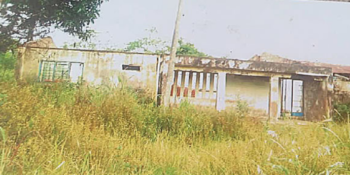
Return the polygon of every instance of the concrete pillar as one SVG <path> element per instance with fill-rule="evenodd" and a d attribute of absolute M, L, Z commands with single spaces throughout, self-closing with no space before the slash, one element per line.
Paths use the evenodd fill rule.
<path fill-rule="evenodd" d="M 181 83 L 180 88 L 180 99 L 182 100 L 184 96 L 184 92 L 186 87 L 185 84 L 186 76 L 186 72 L 184 71 L 182 71 Z"/>
<path fill-rule="evenodd" d="M 193 83 L 192 85 L 193 79 L 193 72 L 191 72 L 193 71 L 189 72 L 189 76 L 188 91 L 188 96 L 186 97 L 191 98 L 192 96 L 191 97 L 192 93 L 193 87 L 192 89 Z"/>
<path fill-rule="evenodd" d="M 213 98 L 214 94 L 213 96 L 214 86 L 214 75 L 216 74 L 211 73 L 210 76 L 210 84 L 209 95 L 209 99 L 213 99 L 214 97 Z"/>
<path fill-rule="evenodd" d="M 199 95 L 199 91 L 200 77 L 200 72 L 196 72 L 196 77 L 195 92 L 195 98 L 198 98 L 199 97 L 198 93 Z"/>
<path fill-rule="evenodd" d="M 225 72 L 221 72 L 219 73 L 218 74 L 218 79 L 217 88 L 216 105 L 216 109 L 219 111 L 225 110 L 226 105 L 225 102 L 226 85 L 226 74 Z"/>
<path fill-rule="evenodd" d="M 202 91 L 202 96 L 200 97 L 205 98 L 206 98 L 206 93 L 207 85 L 206 87 L 207 83 L 207 73 L 203 72 L 203 79 L 201 91 Z"/>
<path fill-rule="evenodd" d="M 333 91 L 334 90 L 333 87 L 333 78 L 334 77 L 330 76 L 326 78 L 325 83 L 327 95 L 326 96 L 326 114 L 325 114 L 328 119 L 331 115 L 332 117 L 332 111 L 333 111 L 332 107 L 332 103 Z"/>
<path fill-rule="evenodd" d="M 281 100 L 280 85 L 279 81 L 279 77 L 273 76 L 270 79 L 270 90 L 269 107 L 269 116 L 271 120 L 278 120 L 278 119 L 280 116 Z"/>

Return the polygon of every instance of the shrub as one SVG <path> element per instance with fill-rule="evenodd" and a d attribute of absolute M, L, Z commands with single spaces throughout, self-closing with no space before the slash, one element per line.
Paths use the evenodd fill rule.
<path fill-rule="evenodd" d="M 334 104 L 333 120 L 336 122 L 348 122 L 348 121 L 350 114 L 350 103 L 340 104 L 341 103 L 338 103 Z"/>

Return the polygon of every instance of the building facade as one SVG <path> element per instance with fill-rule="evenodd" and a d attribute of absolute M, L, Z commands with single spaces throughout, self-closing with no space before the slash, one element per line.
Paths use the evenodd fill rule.
<path fill-rule="evenodd" d="M 259 117 L 263 116 L 275 119 L 286 116 L 300 118 L 311 121 L 323 120 L 325 116 L 329 116 L 331 112 L 331 106 L 333 87 L 333 75 L 332 68 L 306 65 L 297 63 L 281 63 L 251 60 L 240 60 L 216 58 L 204 58 L 180 56 L 176 59 L 173 84 L 171 92 L 171 104 L 176 105 L 185 101 L 195 105 L 204 106 L 220 110 L 233 110 L 238 103 L 245 102 L 251 110 L 252 114 Z M 26 45 L 18 49 L 18 61 L 16 70 L 17 80 L 22 81 L 57 82 L 66 81 L 77 83 L 83 83 L 87 85 L 99 85 L 118 86 L 122 84 L 145 90 L 155 98 L 162 95 L 161 88 L 161 76 L 164 64 L 169 55 L 146 54 L 93 50 L 80 50 L 40 47 Z"/>

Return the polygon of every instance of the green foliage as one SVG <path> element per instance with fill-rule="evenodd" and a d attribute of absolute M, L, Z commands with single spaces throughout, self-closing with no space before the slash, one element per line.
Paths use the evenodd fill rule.
<path fill-rule="evenodd" d="M 350 103 L 341 104 L 337 103 L 335 103 L 333 107 L 334 109 L 333 116 L 333 120 L 337 122 L 349 122 L 350 112 Z"/>
<path fill-rule="evenodd" d="M 4 53 L 10 50 L 12 50 L 16 49 L 17 45 L 16 46 L 17 42 L 17 41 L 13 39 L 12 39 L 10 35 L 6 35 L 2 33 L 0 33 L 0 53 Z"/>
<path fill-rule="evenodd" d="M 170 52 L 170 47 L 168 43 L 164 41 L 159 38 L 154 38 L 153 34 L 157 34 L 157 32 L 156 28 L 153 28 L 149 30 L 146 30 L 150 32 L 149 37 L 145 37 L 132 42 L 129 42 L 124 50 L 125 51 L 132 52 L 155 53 L 161 54 Z M 181 37 L 178 42 L 177 55 L 195 56 L 198 57 L 208 57 L 208 55 L 202 52 L 198 51 L 197 47 L 196 49 L 194 45 L 194 44 L 186 42 Z"/>
<path fill-rule="evenodd" d="M 156 29 L 157 28 L 152 28 L 148 30 L 146 30 L 150 32 L 149 36 L 147 37 L 142 38 L 135 41 L 129 42 L 124 50 L 125 51 L 132 52 L 132 51 L 136 52 L 153 53 L 166 53 L 164 52 L 168 51 L 168 47 L 166 46 L 166 42 L 161 40 L 160 38 L 154 38 L 154 34 L 158 33 Z"/>
<path fill-rule="evenodd" d="M 69 43 L 65 42 L 63 48 L 66 49 L 84 49 L 95 50 L 97 45 L 98 44 L 93 43 L 91 40 L 87 41 L 81 40 L 78 42 L 74 42 L 76 43 L 68 44 Z"/>
<path fill-rule="evenodd" d="M 14 75 L 14 69 L 16 61 L 16 54 L 11 51 L 8 52 L 4 53 L 1 53 L 0 51 L 0 80 L 9 80 L 13 79 Z"/>
<path fill-rule="evenodd" d="M 194 57 L 208 57 L 208 55 L 202 52 L 201 52 L 197 50 L 199 49 L 195 48 L 194 44 L 186 42 L 181 38 L 178 42 L 179 44 L 177 51 L 177 55 L 196 56 Z"/>
<path fill-rule="evenodd" d="M 118 49 L 114 46 L 110 45 L 108 42 L 103 44 L 99 40 L 98 41 L 96 36 L 97 32 L 93 31 L 92 30 L 91 37 L 86 40 L 83 40 L 81 39 L 75 42 L 70 42 L 72 43 L 65 42 L 63 46 L 61 46 L 65 49 L 85 49 L 92 50 L 101 49 L 109 51 L 123 51 L 123 49 Z"/>
<path fill-rule="evenodd" d="M 243 117 L 247 116 L 249 112 L 250 108 L 249 109 L 249 105 L 247 101 L 241 100 L 239 100 L 241 99 L 237 100 L 236 108 L 235 108 L 238 114 L 238 116 L 242 118 Z"/>
<path fill-rule="evenodd" d="M 1 126 L 0 129 L 0 134 L 2 142 L 2 146 L 3 145 L 1 149 L 0 148 L 1 153 L 0 162 L 0 174 L 3 174 L 4 172 L 5 167 L 7 162 L 6 162 L 5 158 L 6 154 L 6 147 L 5 149 L 6 141 L 6 136 L 5 131 Z"/>
<path fill-rule="evenodd" d="M 4 19 L 0 24 L 0 33 L 7 36 L 11 36 L 12 38 L 16 38 L 21 42 L 25 42 L 33 40 L 33 38 L 38 36 L 42 37 L 50 32 L 50 27 L 54 27 L 70 34 L 78 37 L 84 40 L 88 39 L 91 36 L 92 32 L 88 27 L 90 23 L 94 23 L 95 19 L 99 16 L 100 7 L 104 0 L 83 0 L 79 1 L 73 0 L 62 1 L 42 0 L 6 0 L 2 2 L 0 10 L 0 18 Z"/>
<path fill-rule="evenodd" d="M 300 126 L 299 122 L 285 121 L 281 124 L 269 124 L 267 128 L 261 121 L 247 117 L 240 117 L 237 112 L 219 112 L 208 109 L 200 109 L 186 102 L 180 104 L 178 108 L 164 108 L 155 106 L 152 102 L 139 100 L 144 97 L 143 93 L 128 88 L 114 89 L 103 87 L 98 88 L 78 87 L 66 83 L 52 84 L 35 84 L 19 85 L 15 83 L 0 82 L 0 100 L 2 104 L 0 108 L 0 174 L 273 174 L 350 174 L 350 125 L 330 123 L 324 124 L 310 123 Z M 8 118 L 6 122 L 1 122 L 3 118 Z"/>

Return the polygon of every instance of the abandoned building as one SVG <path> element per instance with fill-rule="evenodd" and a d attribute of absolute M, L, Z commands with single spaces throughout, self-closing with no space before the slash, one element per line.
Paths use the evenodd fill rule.
<path fill-rule="evenodd" d="M 241 60 L 217 58 L 205 58 L 178 56 L 175 65 L 175 76 L 171 93 L 171 103 L 175 105 L 185 101 L 196 105 L 212 107 L 220 111 L 233 109 L 241 101 L 246 102 L 254 115 L 268 117 L 272 119 L 277 119 L 284 116 L 289 116 L 311 121 L 323 120 L 325 116 L 331 115 L 332 97 L 334 89 L 333 79 L 334 75 L 340 79 L 350 80 L 344 72 L 334 72 L 334 67 L 330 66 L 309 65 L 301 62 L 276 61 L 270 61 L 263 56 L 256 56 L 249 60 Z M 170 55 L 145 54 L 95 50 L 80 50 L 44 47 L 32 45 L 26 45 L 18 49 L 17 80 L 22 81 L 29 81 L 50 82 L 67 81 L 75 83 L 83 83 L 89 85 L 106 85 L 117 86 L 121 83 L 146 90 L 156 99 L 160 90 L 160 76 L 163 69 L 163 63 Z"/>

